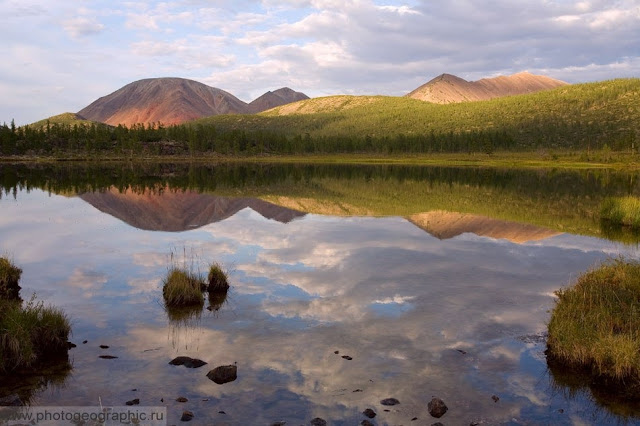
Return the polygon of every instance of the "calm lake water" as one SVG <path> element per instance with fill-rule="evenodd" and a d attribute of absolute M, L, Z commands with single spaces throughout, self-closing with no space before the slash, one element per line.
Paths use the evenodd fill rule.
<path fill-rule="evenodd" d="M 316 416 L 336 425 L 357 425 L 365 418 L 361 412 L 369 407 L 378 414 L 372 422 L 379 425 L 484 424 L 640 424 L 639 407 L 614 401 L 581 385 L 578 379 L 548 370 L 544 353 L 546 325 L 557 289 L 570 284 L 581 272 L 610 257 L 640 258 L 636 237 L 621 230 L 604 230 L 594 211 L 606 195 L 639 194 L 635 176 L 611 172 L 510 171 L 359 166 L 191 166 L 187 165 L 121 166 L 1 166 L 3 193 L 0 202 L 0 251 L 9 254 L 22 269 L 22 298 L 36 293 L 38 299 L 62 308 L 72 320 L 74 349 L 69 352 L 72 369 L 57 376 L 52 384 L 25 385 L 26 381 L 0 383 L 0 396 L 17 392 L 35 406 L 119 405 L 138 397 L 142 406 L 166 406 L 170 424 L 177 424 L 184 409 L 194 412 L 193 424 L 269 425 L 282 420 L 288 425 L 308 424 Z M 215 260 L 229 270 L 231 287 L 225 299 L 207 302 L 204 309 L 181 317 L 166 311 L 162 297 L 162 280 L 172 263 L 203 271 Z M 220 386 L 205 377 L 210 368 L 236 363 L 238 379 Z M 167 364 L 181 354 L 201 359 L 209 364 L 196 370 Z M 450 409 L 440 420 L 431 417 L 426 406 L 434 395 L 442 399 Z M 401 404 L 386 408 L 379 401 L 396 397 Z M 189 402 L 174 402 L 181 395 Z"/>

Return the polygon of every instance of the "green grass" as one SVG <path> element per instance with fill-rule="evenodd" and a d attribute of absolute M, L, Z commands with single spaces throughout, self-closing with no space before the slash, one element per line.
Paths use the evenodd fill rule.
<path fill-rule="evenodd" d="M 572 368 L 589 369 L 596 377 L 620 383 L 636 384 L 640 383 L 640 262 L 615 258 L 581 275 L 574 286 L 557 291 L 558 300 L 552 313 L 548 328 L 548 358 Z"/>
<path fill-rule="evenodd" d="M 66 353 L 68 337 L 71 330 L 70 321 L 63 311 L 57 308 L 44 306 L 43 302 L 37 302 L 34 297 L 22 307 L 21 302 L 0 300 L 0 373 L 6 373 L 14 370 L 34 367 L 39 364 Z"/>
<path fill-rule="evenodd" d="M 217 262 L 210 266 L 208 275 L 207 279 L 208 285 L 208 289 L 207 287 L 209 293 L 220 292 L 226 292 L 229 288 L 228 279 L 228 275 Z"/>
<path fill-rule="evenodd" d="M 171 308 L 194 306 L 204 306 L 204 298 L 203 291 L 206 285 L 203 279 L 195 273 L 187 270 L 176 267 L 172 267 L 169 271 L 163 283 L 163 295 L 166 306 Z"/>
<path fill-rule="evenodd" d="M 613 197 L 607 198 L 603 201 L 601 211 L 601 218 L 614 225 L 629 227 L 640 231 L 640 198 L 631 196 L 627 196 L 625 197 Z"/>
<path fill-rule="evenodd" d="M 6 257 L 0 257 L 0 299 L 19 300 L 19 293 L 20 289 L 19 282 L 21 276 L 22 270 L 16 266 Z"/>

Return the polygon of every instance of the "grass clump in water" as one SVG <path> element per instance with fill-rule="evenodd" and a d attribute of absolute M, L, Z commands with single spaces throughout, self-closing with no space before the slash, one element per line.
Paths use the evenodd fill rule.
<path fill-rule="evenodd" d="M 176 267 L 172 267 L 169 271 L 163 283 L 163 295 L 165 303 L 168 307 L 175 307 L 200 306 L 204 305 L 204 297 L 203 292 L 206 288 L 206 284 L 202 278 L 198 274 Z"/>
<path fill-rule="evenodd" d="M 20 302 L 13 300 L 0 299 L 0 373 L 4 373 L 18 369 L 28 368 L 66 354 L 68 350 L 67 341 L 71 330 L 70 321 L 63 311 L 57 308 L 44 306 L 43 302 L 36 302 L 35 295 L 23 307 Z"/>
<path fill-rule="evenodd" d="M 630 227 L 636 229 L 640 229 L 640 199 L 632 196 L 628 196 L 626 197 L 615 197 L 607 198 L 603 201 L 601 209 L 601 218 L 613 224 L 617 225 Z"/>
<path fill-rule="evenodd" d="M 19 282 L 21 276 L 22 270 L 16 266 L 6 257 L 0 257 L 0 299 L 16 300 L 20 300 L 19 293 L 20 289 Z"/>
<path fill-rule="evenodd" d="M 207 280 L 208 280 L 208 293 L 222 292 L 226 292 L 229 288 L 228 279 L 228 275 L 217 262 L 210 266 Z"/>
<path fill-rule="evenodd" d="M 606 262 L 580 276 L 574 286 L 557 291 L 558 300 L 552 313 L 548 328 L 549 332 L 547 354 L 548 362 L 563 365 L 569 368 L 587 369 L 598 379 L 607 384 L 631 386 L 636 387 L 640 382 L 640 263 L 636 261 L 628 261 L 621 258 Z"/>

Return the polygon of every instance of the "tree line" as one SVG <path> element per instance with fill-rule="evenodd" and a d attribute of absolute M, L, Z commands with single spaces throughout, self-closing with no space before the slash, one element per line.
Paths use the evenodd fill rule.
<path fill-rule="evenodd" d="M 110 126 L 98 123 L 86 124 L 47 123 L 38 129 L 31 126 L 16 127 L 13 120 L 9 126 L 5 122 L 0 128 L 0 155 L 6 156 L 19 155 L 58 155 L 62 154 L 138 156 L 143 154 L 156 155 L 193 155 L 205 153 L 228 155 L 363 153 L 414 153 L 447 152 L 491 153 L 495 150 L 510 150 L 516 148 L 515 140 L 505 131 L 486 131 L 478 130 L 462 133 L 437 133 L 433 131 L 427 134 L 366 135 L 313 136 L 309 133 L 297 134 L 265 130 L 220 129 L 212 124 L 187 124 L 166 126 L 155 123 L 146 125 L 140 124 L 129 126 Z"/>

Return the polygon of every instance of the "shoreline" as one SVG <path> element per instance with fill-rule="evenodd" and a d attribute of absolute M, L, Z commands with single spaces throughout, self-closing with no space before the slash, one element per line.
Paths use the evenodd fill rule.
<path fill-rule="evenodd" d="M 613 153 L 610 159 L 605 161 L 600 159 L 584 160 L 584 153 L 562 152 L 552 155 L 530 152 L 499 152 L 490 155 L 484 154 L 439 153 L 435 154 L 403 155 L 340 154 L 276 155 L 229 156 L 214 153 L 195 156 L 187 155 L 146 155 L 138 157 L 123 155 L 88 156 L 79 155 L 47 156 L 0 156 L 0 163 L 103 163 L 113 162 L 150 163 L 280 163 L 321 164 L 404 165 L 429 166 L 509 168 L 597 169 L 630 170 L 640 169 L 640 156 L 626 153 Z M 592 157 L 602 157 L 596 151 Z"/>

